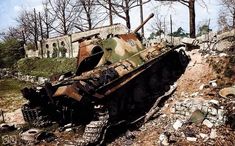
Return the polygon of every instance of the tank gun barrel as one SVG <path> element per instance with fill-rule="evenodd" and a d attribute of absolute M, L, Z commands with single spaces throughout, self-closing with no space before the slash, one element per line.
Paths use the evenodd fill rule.
<path fill-rule="evenodd" d="M 146 20 L 135 29 L 134 32 L 135 33 L 139 31 L 152 17 L 153 19 L 154 14 L 152 13 L 151 13 Z"/>

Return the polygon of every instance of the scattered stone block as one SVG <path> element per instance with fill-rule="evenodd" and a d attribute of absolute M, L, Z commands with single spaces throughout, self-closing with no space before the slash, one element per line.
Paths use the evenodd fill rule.
<path fill-rule="evenodd" d="M 205 125 L 209 128 L 212 128 L 213 127 L 213 123 L 212 123 L 207 119 L 206 118 L 203 122 L 203 125 Z"/>
<path fill-rule="evenodd" d="M 200 133 L 199 132 L 199 136 L 203 139 L 208 139 L 209 138 L 208 134 Z"/>
<path fill-rule="evenodd" d="M 217 134 L 216 129 L 211 129 L 210 137 L 211 139 L 215 139 L 217 136 Z"/>
<path fill-rule="evenodd" d="M 219 101 L 217 100 L 211 99 L 213 100 L 209 100 L 209 103 L 216 104 L 214 105 L 219 105 Z"/>
<path fill-rule="evenodd" d="M 169 137 L 164 133 L 162 133 L 161 135 L 160 133 L 159 140 L 160 145 L 168 146 L 169 144 Z"/>
<path fill-rule="evenodd" d="M 186 139 L 189 141 L 196 142 L 197 140 L 197 138 L 195 137 L 187 137 Z"/>
<path fill-rule="evenodd" d="M 180 128 L 183 124 L 183 122 L 182 121 L 177 119 L 175 123 L 174 122 L 173 127 L 175 130 L 179 130 L 177 129 Z"/>
<path fill-rule="evenodd" d="M 203 83 L 199 88 L 199 90 L 203 90 L 205 85 Z"/>

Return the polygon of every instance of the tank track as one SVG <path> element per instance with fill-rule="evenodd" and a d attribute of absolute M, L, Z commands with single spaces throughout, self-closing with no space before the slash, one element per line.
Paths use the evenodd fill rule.
<path fill-rule="evenodd" d="M 100 105 L 95 107 L 96 115 L 96 120 L 91 121 L 90 123 L 86 125 L 85 130 L 81 139 L 78 139 L 76 145 L 80 146 L 93 145 L 99 145 L 103 143 L 108 126 L 109 115 L 107 109 L 105 109 L 101 106 Z"/>
<path fill-rule="evenodd" d="M 24 104 L 21 108 L 21 109 L 23 116 L 24 120 L 29 123 L 33 123 L 34 121 L 38 120 L 41 115 L 41 109 L 37 107 L 33 108 L 28 105 L 30 104 Z"/>
<path fill-rule="evenodd" d="M 21 109 L 23 116 L 24 120 L 30 124 L 36 127 L 46 127 L 51 125 L 52 123 L 52 121 L 48 120 L 48 116 L 47 118 L 46 116 L 42 114 L 42 112 L 41 108 L 37 107 L 30 107 L 29 104 L 24 104 Z"/>

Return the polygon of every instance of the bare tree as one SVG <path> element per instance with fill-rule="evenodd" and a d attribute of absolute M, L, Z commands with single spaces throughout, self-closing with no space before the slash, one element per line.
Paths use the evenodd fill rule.
<path fill-rule="evenodd" d="M 166 24 L 165 17 L 160 15 L 160 14 L 156 12 L 155 15 L 154 19 L 153 20 L 151 25 L 151 29 L 155 31 L 157 33 L 164 33 L 165 35 L 166 31 Z"/>
<path fill-rule="evenodd" d="M 130 10 L 135 7 L 140 6 L 139 0 L 111 0 L 113 1 L 109 0 L 98 0 L 97 2 L 105 8 L 110 11 L 112 11 L 111 15 L 113 13 L 124 20 L 125 20 L 127 28 L 129 28 L 130 30 L 131 26 L 130 15 Z M 144 4 L 150 1 L 150 0 L 145 1 L 147 2 L 140 3 L 143 4 Z"/>
<path fill-rule="evenodd" d="M 17 21 L 19 26 L 18 26 L 21 31 L 22 32 L 23 32 L 25 40 L 29 42 L 35 43 L 34 44 L 37 50 L 37 42 L 39 37 L 40 29 L 39 31 L 38 15 L 36 14 L 36 10 L 32 11 L 30 11 L 22 10 L 19 14 L 18 18 L 16 18 L 16 22 Z"/>
<path fill-rule="evenodd" d="M 221 29 L 226 29 L 235 28 L 235 0 L 220 0 L 220 3 L 222 7 L 219 15 L 218 21 L 219 25 L 223 28 Z"/>
<path fill-rule="evenodd" d="M 4 40 L 13 39 L 15 39 L 25 41 L 24 37 L 23 30 L 19 29 L 21 28 L 15 27 L 9 27 L 6 32 L 4 36 L 3 37 Z"/>
<path fill-rule="evenodd" d="M 104 8 L 102 7 L 96 3 L 96 0 L 78 0 L 77 3 L 77 7 L 80 7 L 80 12 L 81 12 L 79 16 L 78 15 L 78 20 L 79 24 L 75 25 L 84 31 L 85 30 L 90 30 L 94 28 L 102 22 L 107 18 L 107 15 L 106 10 L 102 9 Z"/>
<path fill-rule="evenodd" d="M 45 38 L 49 38 L 50 37 L 50 33 L 53 29 L 52 27 L 56 17 L 54 17 L 50 14 L 52 13 L 49 13 L 49 2 L 50 1 L 46 0 L 42 2 L 43 7 L 44 11 L 43 9 L 41 20 L 43 22 L 42 26 L 43 25 L 44 36 Z"/>
<path fill-rule="evenodd" d="M 75 0 L 48 0 L 50 7 L 48 10 L 48 11 L 51 15 L 55 17 L 55 24 L 57 24 L 56 26 L 54 25 L 50 25 L 57 33 L 65 35 L 72 31 L 72 30 L 74 27 L 76 19 L 80 13 L 79 12 L 78 7 L 76 7 Z"/>
<path fill-rule="evenodd" d="M 190 36 L 191 38 L 195 38 L 196 36 L 196 25 L 195 20 L 196 16 L 195 11 L 195 2 L 200 0 L 154 0 L 157 1 L 168 1 L 167 5 L 168 4 L 172 4 L 174 2 L 178 2 L 182 4 L 187 7 L 188 7 L 189 13 L 189 20 L 190 32 Z M 205 7 L 205 2 L 202 0 L 199 1 L 202 2 Z"/>

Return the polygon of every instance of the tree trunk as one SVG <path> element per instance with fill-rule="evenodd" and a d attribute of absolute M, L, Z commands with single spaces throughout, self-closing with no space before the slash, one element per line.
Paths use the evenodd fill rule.
<path fill-rule="evenodd" d="M 140 0 L 140 14 L 141 24 L 142 24 L 144 20 L 143 19 L 143 4 L 142 0 Z M 144 35 L 144 25 L 141 29 L 142 35 L 143 37 Z"/>
<path fill-rule="evenodd" d="M 189 17 L 190 21 L 189 19 L 190 31 L 190 38 L 195 38 L 196 37 L 195 33 L 196 35 L 195 30 L 195 16 L 196 18 L 195 11 L 195 0 L 189 0 Z"/>
<path fill-rule="evenodd" d="M 38 30 L 37 25 L 37 21 L 36 10 L 34 7 L 34 41 L 36 49 L 37 51 L 38 49 L 38 43 L 37 45 L 38 37 L 38 33 L 37 28 Z"/>
<path fill-rule="evenodd" d="M 126 12 L 126 25 L 128 29 L 131 29 L 130 19 L 129 12 L 129 10 L 127 14 Z"/>
<path fill-rule="evenodd" d="M 235 28 L 235 8 L 232 10 L 234 10 L 233 13 L 233 28 Z"/>
<path fill-rule="evenodd" d="M 62 16 L 63 30 L 63 35 L 67 35 L 68 33 L 67 27 L 66 16 L 66 8 L 65 3 L 63 3 L 62 12 Z"/>
<path fill-rule="evenodd" d="M 46 27 L 46 38 L 49 38 L 49 24 L 47 22 Z"/>
<path fill-rule="evenodd" d="M 49 38 L 49 23 L 48 16 L 49 18 L 48 13 L 46 10 L 45 14 L 45 18 L 46 32 L 46 38 Z"/>
<path fill-rule="evenodd" d="M 112 5 L 111 2 L 111 0 L 108 1 L 109 5 L 109 13 L 110 25 L 113 25 L 112 10 L 111 5 Z"/>
<path fill-rule="evenodd" d="M 67 35 L 68 31 L 67 30 L 66 21 L 65 12 L 63 12 L 63 19 L 62 17 L 63 21 L 63 34 L 66 35 Z"/>
<path fill-rule="evenodd" d="M 92 28 L 92 22 L 91 17 L 89 11 L 87 14 L 88 28 L 88 30 L 91 30 Z"/>
<path fill-rule="evenodd" d="M 130 19 L 129 10 L 129 0 L 125 0 L 125 9 L 126 21 L 126 25 L 128 29 L 131 29 Z"/>

